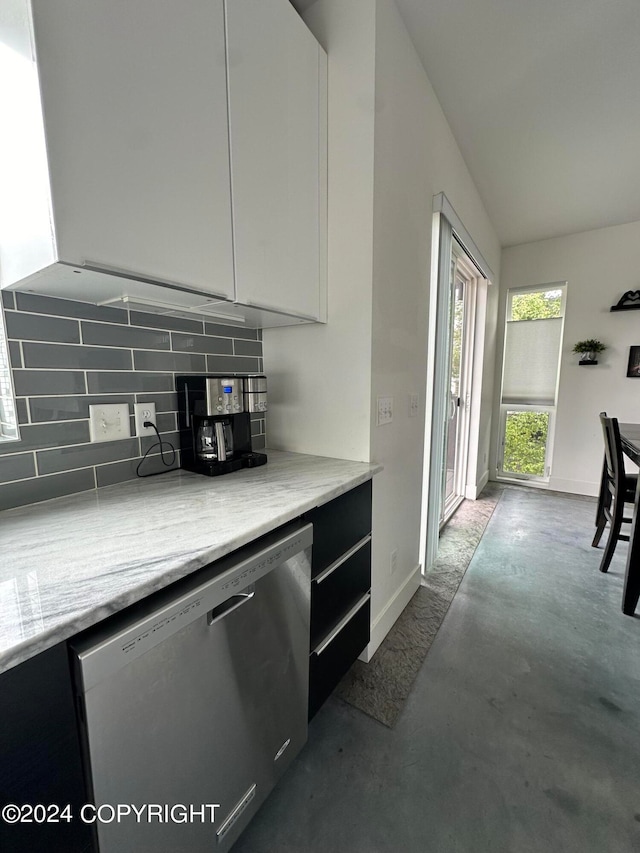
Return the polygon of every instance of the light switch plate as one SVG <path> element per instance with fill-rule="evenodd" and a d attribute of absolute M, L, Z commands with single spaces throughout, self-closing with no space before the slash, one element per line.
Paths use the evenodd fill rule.
<path fill-rule="evenodd" d="M 383 396 L 377 398 L 377 417 L 376 424 L 379 426 L 392 422 L 393 418 L 393 397 Z"/>
<path fill-rule="evenodd" d="M 90 438 L 91 442 L 102 442 L 128 438 L 131 434 L 130 423 L 129 404 L 118 404 L 89 405 L 89 414 Z"/>

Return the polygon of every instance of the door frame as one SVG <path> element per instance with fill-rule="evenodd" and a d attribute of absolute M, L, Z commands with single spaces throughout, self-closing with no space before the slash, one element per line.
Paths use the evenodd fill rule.
<path fill-rule="evenodd" d="M 439 263 L 441 258 L 450 258 L 452 238 L 454 234 L 476 271 L 478 283 L 484 282 L 485 287 L 477 287 L 475 313 L 476 317 L 474 343 L 470 349 L 473 365 L 471 385 L 476 391 L 471 402 L 469 418 L 473 436 L 479 432 L 487 292 L 487 287 L 496 277 L 443 192 L 433 197 L 433 215 L 432 231 L 428 345 L 425 398 L 426 402 L 420 546 L 420 560 L 423 574 L 431 569 L 437 556 L 439 529 L 440 476 L 438 470 L 442 457 L 438 450 L 442 447 L 444 421 L 442 417 L 443 389 L 445 385 L 443 365 L 443 310 L 447 302 L 442 296 L 448 291 L 449 279 L 448 264 Z M 477 488 L 477 463 L 471 481 L 467 480 L 466 496 L 475 498 Z M 471 447 L 467 467 L 477 460 L 477 445 L 475 451 Z"/>
<path fill-rule="evenodd" d="M 475 343 L 477 320 L 476 314 L 479 279 L 478 272 L 468 258 L 464 249 L 454 235 L 451 249 L 455 264 L 452 287 L 453 292 L 459 279 L 464 287 L 463 303 L 464 309 L 460 370 L 459 407 L 454 469 L 454 496 L 447 506 L 446 499 L 446 488 L 442 499 L 440 527 L 443 527 L 467 495 L 467 486 L 474 473 L 469 468 L 471 429 L 471 413 L 476 395 L 473 388 Z"/>

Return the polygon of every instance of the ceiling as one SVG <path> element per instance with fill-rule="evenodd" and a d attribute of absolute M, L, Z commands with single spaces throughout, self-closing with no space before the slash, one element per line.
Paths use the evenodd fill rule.
<path fill-rule="evenodd" d="M 640 3 L 636 0 L 395 0 L 503 246 L 507 246 L 631 221 L 640 220 Z M 291 0 L 299 11 L 311 5 L 314 0 Z"/>

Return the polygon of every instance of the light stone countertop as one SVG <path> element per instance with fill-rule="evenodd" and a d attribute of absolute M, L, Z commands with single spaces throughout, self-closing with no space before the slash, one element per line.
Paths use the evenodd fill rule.
<path fill-rule="evenodd" d="M 382 468 L 378 465 L 269 450 L 267 465 L 213 478 L 182 471 L 121 484 L 0 512 L 0 673 L 8 669 L 198 569 L 366 481 Z"/>

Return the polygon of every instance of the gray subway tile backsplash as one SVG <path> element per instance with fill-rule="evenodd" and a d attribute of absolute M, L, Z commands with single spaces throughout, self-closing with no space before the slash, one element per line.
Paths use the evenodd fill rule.
<path fill-rule="evenodd" d="M 87 389 L 90 394 L 108 394 L 146 392 L 168 392 L 174 390 L 174 382 L 172 373 L 142 373 L 128 372 L 112 373 L 106 372 L 87 372 Z"/>
<path fill-rule="evenodd" d="M 9 355 L 11 364 L 14 369 L 22 368 L 22 360 L 20 344 L 18 341 L 12 340 L 8 342 L 9 350 Z"/>
<path fill-rule="evenodd" d="M 176 392 L 162 393 L 148 393 L 143 391 L 136 394 L 136 402 L 152 403 L 155 404 L 157 413 L 168 412 L 177 412 L 178 408 L 178 397 Z"/>
<path fill-rule="evenodd" d="M 237 339 L 243 339 L 258 340 L 260 337 L 260 330 L 240 327 L 236 326 L 205 322 L 205 334 L 220 337 L 229 337 Z"/>
<path fill-rule="evenodd" d="M 23 354 L 24 366 L 28 368 L 71 368 L 113 370 L 132 370 L 132 358 L 130 350 L 84 346 L 71 346 L 42 343 L 26 342 L 23 346 Z"/>
<path fill-rule="evenodd" d="M 138 459 L 102 465 L 95 467 L 98 488 L 134 479 L 140 476 L 154 475 L 167 472 L 175 467 L 179 467 L 179 461 L 178 457 L 171 465 L 164 465 L 160 456 L 152 453 L 142 462 Z M 165 453 L 165 457 L 169 463 L 170 459 Z"/>
<path fill-rule="evenodd" d="M 35 465 L 33 453 L 22 453 L 10 456 L 0 456 L 0 483 L 5 483 L 17 480 L 24 480 L 35 476 Z M 3 448 L 0 444 L 0 454 Z"/>
<path fill-rule="evenodd" d="M 204 331 L 204 324 L 202 320 L 198 320 L 178 317 L 169 317 L 162 315 L 147 314 L 135 311 L 131 311 L 131 325 L 140 327 L 155 328 L 164 330 L 179 331 L 202 335 Z"/>
<path fill-rule="evenodd" d="M 191 334 L 179 333 L 172 333 L 171 337 L 172 341 L 172 349 L 175 351 L 191 353 L 194 352 L 198 353 L 219 354 L 223 355 L 233 353 L 233 340 L 229 338 L 200 336 Z"/>
<path fill-rule="evenodd" d="M 19 397 L 28 397 L 41 395 L 64 394 L 82 394 L 87 392 L 86 381 L 84 372 L 76 371 L 60 371 L 48 370 L 44 371 L 19 369 L 13 370 L 14 386 L 15 393 Z"/>
<path fill-rule="evenodd" d="M 161 371 L 202 373 L 206 371 L 206 364 L 205 355 L 200 354 L 165 352 L 134 351 L 134 365 L 136 370 L 147 371 Z"/>
<path fill-rule="evenodd" d="M 259 419 L 252 419 L 251 424 L 251 432 L 252 436 L 263 434 L 265 431 L 265 421 L 261 418 Z"/>
<path fill-rule="evenodd" d="M 80 343 L 80 327 L 77 320 L 13 311 L 5 311 L 7 338 L 31 341 L 46 341 L 66 343 Z"/>
<path fill-rule="evenodd" d="M 161 437 L 163 441 L 163 452 L 168 463 L 173 455 L 170 447 L 166 446 L 170 443 L 177 452 L 179 445 L 179 433 L 176 431 L 162 433 Z M 156 436 L 144 436 L 140 438 L 141 451 L 144 454 L 152 448 L 154 448 L 153 453 L 160 453 L 159 443 Z"/>
<path fill-rule="evenodd" d="M 91 319 L 106 322 L 128 324 L 128 315 L 125 309 L 103 306 L 99 306 L 88 303 L 42 296 L 29 293 L 16 293 L 16 306 L 18 310 L 35 313 L 81 319 Z"/>
<path fill-rule="evenodd" d="M 188 318 L 163 316 L 29 294 L 2 292 L 10 339 L 9 344 L 22 440 L 0 445 L 0 509 L 24 505 L 134 478 L 143 453 L 157 441 L 155 437 L 131 438 L 115 442 L 93 443 L 89 442 L 88 405 L 112 402 L 129 404 L 131 416 L 134 402 L 155 402 L 158 427 L 164 440 L 178 446 L 175 374 L 185 372 L 259 372 L 262 368 L 261 331 Z M 142 465 L 142 474 L 166 470 L 155 447 Z M 256 449 L 264 447 L 265 418 L 252 418 L 252 432 Z M 165 446 L 165 458 L 170 462 L 171 454 Z"/>
<path fill-rule="evenodd" d="M 237 356 L 249 356 L 262 357 L 262 342 L 247 340 L 234 340 L 234 354 Z"/>
<path fill-rule="evenodd" d="M 178 427 L 177 420 L 177 412 L 172 412 L 160 413 L 156 412 L 156 425 L 161 433 L 176 431 Z"/>
<path fill-rule="evenodd" d="M 211 373 L 237 372 L 238 373 L 255 373 L 261 371 L 261 359 L 236 356 L 225 356 L 211 355 L 207 357 L 207 371 Z"/>
<path fill-rule="evenodd" d="M 82 322 L 82 339 L 84 344 L 93 344 L 114 347 L 139 348 L 168 350 L 170 346 L 170 333 L 166 331 L 114 325 L 88 322 Z"/>
<path fill-rule="evenodd" d="M 88 443 L 90 439 L 88 419 L 85 421 L 57 422 L 38 424 L 25 424 L 20 427 L 20 440 L 16 442 L 8 442 L 6 448 L 3 443 L 1 450 L 2 455 L 28 451 L 34 451 L 46 448 Z"/>
<path fill-rule="evenodd" d="M 89 444 L 39 451 L 36 455 L 39 475 L 49 474 L 89 467 L 104 463 L 133 458 L 139 456 L 139 445 L 137 437 L 118 441 L 93 443 Z"/>
<path fill-rule="evenodd" d="M 178 436 L 177 431 L 177 413 L 173 412 L 161 413 L 156 413 L 156 425 L 161 434 L 162 441 L 170 441 L 177 449 Z M 141 449 L 143 453 L 153 444 L 158 441 L 157 436 L 153 434 L 141 437 Z M 175 432 L 175 441 L 169 436 Z"/>
<path fill-rule="evenodd" d="M 89 406 L 113 403 L 115 398 L 104 395 L 79 395 L 77 396 L 34 397 L 30 401 L 30 419 L 32 423 L 85 419 L 89 418 Z M 122 403 L 128 403 L 131 407 L 135 401 L 134 394 L 124 395 L 120 394 L 115 402 Z"/>
<path fill-rule="evenodd" d="M 19 424 L 29 423 L 29 412 L 27 400 L 24 398 L 16 398 L 16 406 L 18 421 Z"/>
<path fill-rule="evenodd" d="M 89 490 L 95 488 L 95 475 L 93 467 L 86 469 L 47 476 L 39 476 L 31 479 L 0 485 L 0 510 L 11 508 Z"/>

